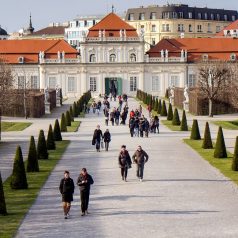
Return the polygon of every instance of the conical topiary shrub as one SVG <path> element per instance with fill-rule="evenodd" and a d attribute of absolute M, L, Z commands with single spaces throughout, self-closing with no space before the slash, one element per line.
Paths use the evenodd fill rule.
<path fill-rule="evenodd" d="M 177 108 L 175 108 L 174 111 L 172 123 L 172 125 L 177 125 L 178 127 L 181 123 L 179 115 Z"/>
<path fill-rule="evenodd" d="M 157 113 L 160 114 L 161 112 L 162 106 L 161 99 L 159 99 Z"/>
<path fill-rule="evenodd" d="M 163 116 L 167 116 L 167 109 L 165 101 L 163 100 L 161 111 L 160 115 Z"/>
<path fill-rule="evenodd" d="M 11 180 L 10 184 L 12 189 L 27 189 L 28 187 L 28 186 L 25 169 L 23 160 L 22 151 L 20 146 L 17 146 L 14 162 L 12 175 L 11 176 Z"/>
<path fill-rule="evenodd" d="M 44 131 L 42 130 L 40 130 L 39 137 L 38 136 L 37 152 L 38 160 L 42 159 L 45 160 L 43 159 L 48 159 L 48 153 L 47 149 L 46 142 L 44 134 Z"/>
<path fill-rule="evenodd" d="M 54 133 L 54 140 L 57 141 L 62 141 L 62 137 L 60 128 L 58 119 L 55 120 L 53 135 Z"/>
<path fill-rule="evenodd" d="M 211 136 L 210 131 L 209 124 L 207 121 L 206 124 L 204 134 L 204 138 L 202 146 L 203 149 L 212 149 L 213 147 Z"/>
<path fill-rule="evenodd" d="M 158 98 L 155 99 L 155 103 L 153 109 L 155 111 L 159 110 L 158 109 Z"/>
<path fill-rule="evenodd" d="M 50 123 L 47 137 L 46 146 L 47 144 L 47 150 L 55 150 L 56 148 L 54 138 L 54 136 L 51 124 Z"/>
<path fill-rule="evenodd" d="M 225 143 L 223 134 L 222 127 L 219 127 L 216 143 L 214 153 L 214 157 L 217 158 L 227 158 L 227 155 Z"/>
<path fill-rule="evenodd" d="M 7 212 L 5 198 L 4 193 L 2 180 L 1 173 L 0 174 L 0 214 L 3 215 L 7 215 Z"/>
<path fill-rule="evenodd" d="M 31 136 L 30 140 L 30 144 L 29 149 L 27 163 L 27 172 L 39 172 L 39 167 L 37 153 L 36 148 L 35 141 L 33 136 Z"/>
<path fill-rule="evenodd" d="M 61 118 L 61 125 L 60 126 L 61 132 L 67 132 L 67 128 L 66 123 L 65 115 L 66 114 L 62 113 Z"/>
<path fill-rule="evenodd" d="M 69 110 L 70 114 L 71 120 L 73 123 L 74 119 L 74 115 L 72 106 L 70 106 L 70 112 Z"/>
<path fill-rule="evenodd" d="M 167 120 L 172 121 L 173 119 L 173 112 L 172 105 L 173 104 L 169 103 L 168 113 L 167 118 Z"/>
<path fill-rule="evenodd" d="M 201 138 L 199 129 L 198 122 L 195 118 L 193 121 L 193 123 L 191 133 L 190 139 L 195 140 L 200 140 Z"/>
<path fill-rule="evenodd" d="M 235 145 L 233 158 L 232 163 L 232 170 L 234 171 L 238 171 L 238 136 L 236 137 L 236 141 Z"/>
<path fill-rule="evenodd" d="M 71 126 L 71 118 L 70 113 L 68 110 L 66 113 L 66 126 Z"/>
<path fill-rule="evenodd" d="M 73 107 L 73 109 L 74 117 L 78 117 L 78 112 L 76 104 L 76 102 L 74 102 Z"/>
<path fill-rule="evenodd" d="M 183 131 L 188 131 L 188 127 L 187 122 L 185 110 L 183 110 L 182 121 L 181 120 L 180 130 Z"/>

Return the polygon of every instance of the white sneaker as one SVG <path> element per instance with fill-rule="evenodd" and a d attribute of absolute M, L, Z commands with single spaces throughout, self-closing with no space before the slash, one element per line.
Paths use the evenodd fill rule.
<path fill-rule="evenodd" d="M 144 180 L 140 178 L 140 182 L 142 182 Z"/>

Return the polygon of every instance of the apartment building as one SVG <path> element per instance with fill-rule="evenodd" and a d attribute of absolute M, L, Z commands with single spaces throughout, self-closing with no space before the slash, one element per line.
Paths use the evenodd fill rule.
<path fill-rule="evenodd" d="M 161 39 L 180 38 L 194 38 L 213 37 L 225 27 L 238 19 L 238 12 L 234 10 L 214 9 L 209 8 L 205 7 L 203 8 L 193 7 L 183 4 L 175 4 L 169 5 L 162 6 L 154 5 L 146 7 L 142 6 L 137 8 L 128 9 L 125 20 L 131 25 L 136 28 L 138 32 L 143 32 L 145 40 L 146 43 L 145 48 L 146 52 L 152 46 L 158 43 Z"/>

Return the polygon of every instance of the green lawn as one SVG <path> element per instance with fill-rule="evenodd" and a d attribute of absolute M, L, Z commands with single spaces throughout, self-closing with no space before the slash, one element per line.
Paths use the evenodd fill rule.
<path fill-rule="evenodd" d="M 76 132 L 77 131 L 79 127 L 81 122 L 79 121 L 73 121 L 75 122 L 71 122 L 71 126 L 67 126 L 67 132 Z"/>
<path fill-rule="evenodd" d="M 236 121 L 217 121 L 211 122 L 214 124 L 218 126 L 220 126 L 225 129 L 232 130 L 238 130 L 238 120 L 234 120 Z"/>
<path fill-rule="evenodd" d="M 3 132 L 12 131 L 21 131 L 25 129 L 31 125 L 33 123 L 27 122 L 6 122 L 2 121 L 1 124 L 1 129 Z"/>
<path fill-rule="evenodd" d="M 26 214 L 36 199 L 41 188 L 45 183 L 48 177 L 61 157 L 65 151 L 70 142 L 66 141 L 56 142 L 57 150 L 49 151 L 49 160 L 40 160 L 39 162 L 40 172 L 36 173 L 27 173 L 27 177 L 29 189 L 23 190 L 12 190 L 10 187 L 10 179 L 7 179 L 4 183 L 4 189 L 5 197 L 7 208 L 8 216 L 0 216 L 0 238 L 8 238 L 12 237 L 16 234 L 17 230 Z"/>
<path fill-rule="evenodd" d="M 169 128 L 170 130 L 175 131 L 182 131 L 180 129 L 180 125 L 178 126 L 172 125 L 172 121 L 165 120 L 161 120 L 162 124 Z M 191 131 L 191 127 L 188 127 L 188 130 Z"/>
<path fill-rule="evenodd" d="M 184 139 L 184 142 L 187 144 L 196 151 L 206 160 L 213 166 L 218 169 L 221 173 L 233 181 L 237 184 L 238 184 L 238 172 L 232 171 L 231 167 L 232 163 L 232 154 L 228 152 L 228 158 L 221 158 L 221 159 L 213 157 L 214 151 L 214 149 L 206 149 L 206 150 L 201 148 L 202 146 L 202 140 L 196 140 Z"/>

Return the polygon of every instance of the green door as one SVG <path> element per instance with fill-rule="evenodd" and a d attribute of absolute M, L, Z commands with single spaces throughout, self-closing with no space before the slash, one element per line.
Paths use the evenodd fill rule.
<path fill-rule="evenodd" d="M 117 90 L 117 95 L 121 95 L 122 93 L 122 79 L 120 78 L 105 78 L 105 94 L 109 95 L 110 93 L 110 87 L 112 84 L 112 80 Z"/>

